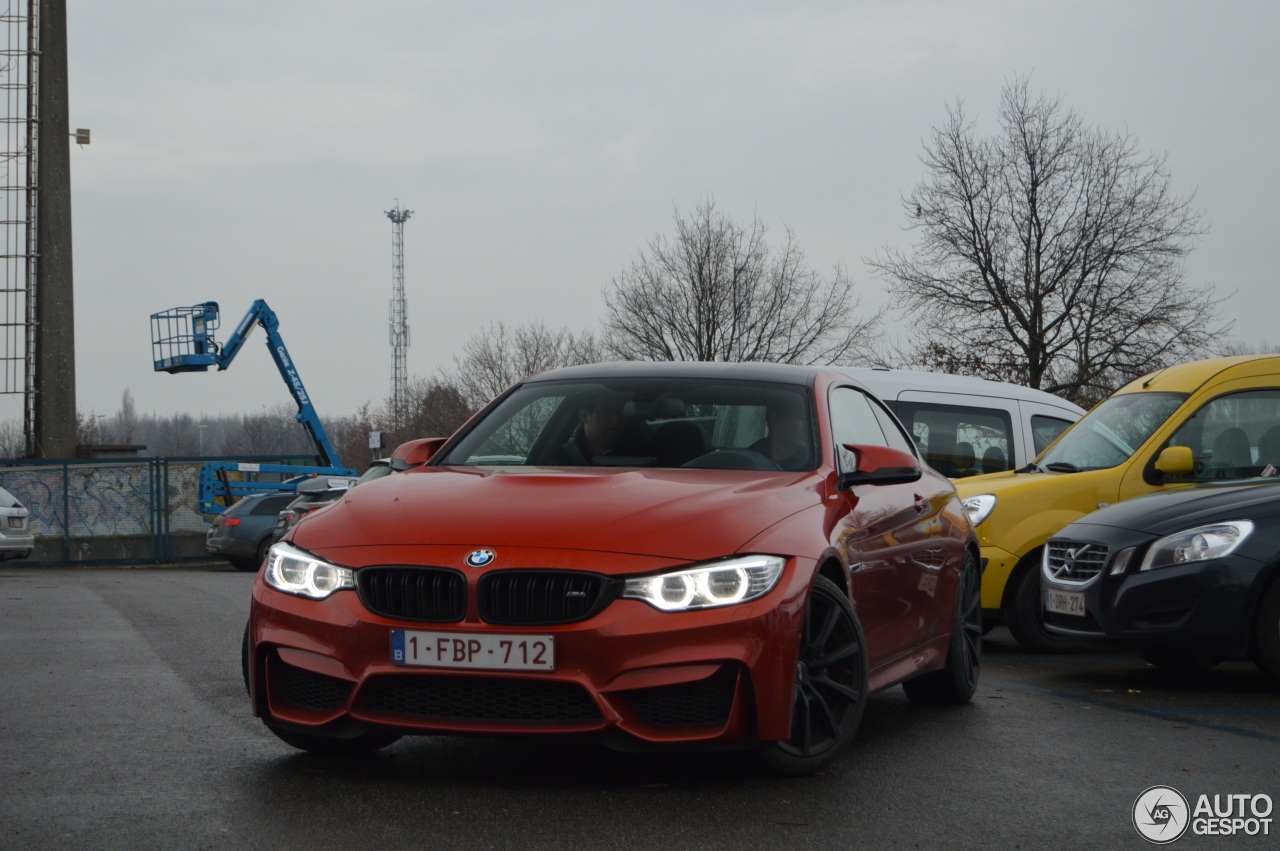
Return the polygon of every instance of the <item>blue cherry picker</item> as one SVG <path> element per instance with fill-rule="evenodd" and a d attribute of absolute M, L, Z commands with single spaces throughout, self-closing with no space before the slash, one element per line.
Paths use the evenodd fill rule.
<path fill-rule="evenodd" d="M 219 304 L 213 301 L 162 311 L 151 316 L 154 370 L 172 373 L 206 371 L 215 365 L 219 371 L 227 369 L 257 324 L 266 332 L 268 350 L 298 407 L 297 420 L 307 432 L 315 448 L 316 464 L 312 466 L 234 462 L 208 462 L 201 466 L 199 486 L 199 509 L 206 514 L 218 514 L 239 497 L 256 493 L 295 490 L 296 481 L 258 481 L 258 474 L 278 474 L 273 478 L 308 476 L 356 476 L 356 470 L 343 466 L 313 405 L 279 332 L 277 316 L 264 300 L 257 299 L 223 346 L 216 343 L 215 332 L 219 326 Z M 230 472 L 242 474 L 242 480 L 232 481 Z"/>

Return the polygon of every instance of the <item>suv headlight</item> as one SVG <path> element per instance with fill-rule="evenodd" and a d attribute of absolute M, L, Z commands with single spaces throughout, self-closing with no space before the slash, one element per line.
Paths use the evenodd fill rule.
<path fill-rule="evenodd" d="M 282 542 L 272 546 L 268 552 L 264 579 L 268 585 L 283 592 L 316 600 L 323 599 L 340 590 L 355 588 L 354 570 L 332 565 L 290 544 Z"/>
<path fill-rule="evenodd" d="M 622 597 L 641 600 L 663 611 L 676 612 L 732 605 L 757 599 L 773 589 L 781 575 L 786 559 L 774 556 L 746 556 L 642 578 L 632 578 L 625 581 Z"/>
<path fill-rule="evenodd" d="M 1254 528 L 1254 522 L 1243 520 L 1213 524 L 1186 530 L 1157 540 L 1149 548 L 1139 567 L 1139 571 L 1209 560 L 1227 556 L 1246 540 Z"/>
<path fill-rule="evenodd" d="M 980 494 L 964 498 L 962 504 L 973 526 L 978 526 L 992 513 L 998 498 L 993 494 Z"/>

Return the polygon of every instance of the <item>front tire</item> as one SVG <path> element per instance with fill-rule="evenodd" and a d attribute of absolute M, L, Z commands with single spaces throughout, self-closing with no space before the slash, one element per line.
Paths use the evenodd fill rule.
<path fill-rule="evenodd" d="M 1144 648 L 1139 654 L 1143 660 L 1157 668 L 1173 672 L 1201 672 L 1209 670 L 1218 664 L 1222 660 L 1192 651 L 1170 650 L 1151 648 Z"/>
<path fill-rule="evenodd" d="M 1077 645 L 1069 639 L 1051 633 L 1044 627 L 1044 605 L 1040 581 L 1039 558 L 1032 557 L 1024 560 L 1011 578 L 1003 614 L 1006 625 L 1015 640 L 1026 650 L 1047 654 L 1057 654 L 1071 652 L 1077 649 Z"/>
<path fill-rule="evenodd" d="M 1272 581 L 1270 586 L 1262 597 L 1255 625 L 1255 638 L 1256 646 L 1255 661 L 1259 669 L 1280 684 L 1280 578 Z"/>
<path fill-rule="evenodd" d="M 980 674 L 983 627 L 979 571 L 972 555 L 966 554 L 956 588 L 953 622 L 946 664 L 942 669 L 905 681 L 902 686 L 909 699 L 915 702 L 933 704 L 960 704 L 968 702 L 976 691 Z"/>
<path fill-rule="evenodd" d="M 765 764 L 777 771 L 791 775 L 810 774 L 831 761 L 854 738 L 865 710 L 867 699 L 867 658 L 864 636 L 855 612 L 846 594 L 830 580 L 819 575 L 812 589 L 801 635 L 801 643 L 793 692 L 792 729 L 789 739 L 761 744 L 760 755 Z"/>
<path fill-rule="evenodd" d="M 367 729 L 353 736 L 339 736 L 302 732 L 266 723 L 267 728 L 284 742 L 298 749 L 322 755 L 354 756 L 372 753 L 393 743 L 401 738 L 401 734 L 379 729 Z"/>

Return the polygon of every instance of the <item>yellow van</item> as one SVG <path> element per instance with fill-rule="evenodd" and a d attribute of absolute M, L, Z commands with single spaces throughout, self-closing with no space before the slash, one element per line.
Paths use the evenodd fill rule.
<path fill-rule="evenodd" d="M 955 483 L 979 535 L 985 568 L 982 584 L 982 604 L 988 624 L 1003 621 L 1023 647 L 1045 653 L 1066 648 L 1069 642 L 1043 628 L 1039 570 L 1044 542 L 1068 523 L 1108 504 L 1166 488 L 1275 475 L 1280 467 L 1280 355 L 1224 358 L 1192 362 L 1154 372 L 1128 384 L 1090 411 L 1031 463 L 1019 470 L 960 479 Z"/>

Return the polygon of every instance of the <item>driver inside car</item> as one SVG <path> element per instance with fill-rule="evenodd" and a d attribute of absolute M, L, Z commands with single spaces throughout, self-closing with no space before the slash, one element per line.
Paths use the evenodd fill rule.
<path fill-rule="evenodd" d="M 782 470 L 799 471 L 811 468 L 811 457 L 807 418 L 801 400 L 796 397 L 787 396 L 769 404 L 766 411 L 767 435 L 750 446 L 750 450 L 764 454 Z"/>
<path fill-rule="evenodd" d="M 612 456 L 652 456 L 654 450 L 640 446 L 640 440 L 629 440 L 629 420 L 625 415 L 625 405 L 627 398 L 625 394 L 609 392 L 598 394 L 584 401 L 578 408 L 579 425 L 570 440 L 560 446 L 552 463 L 557 466 L 584 466 L 599 463 L 596 459 Z"/>

